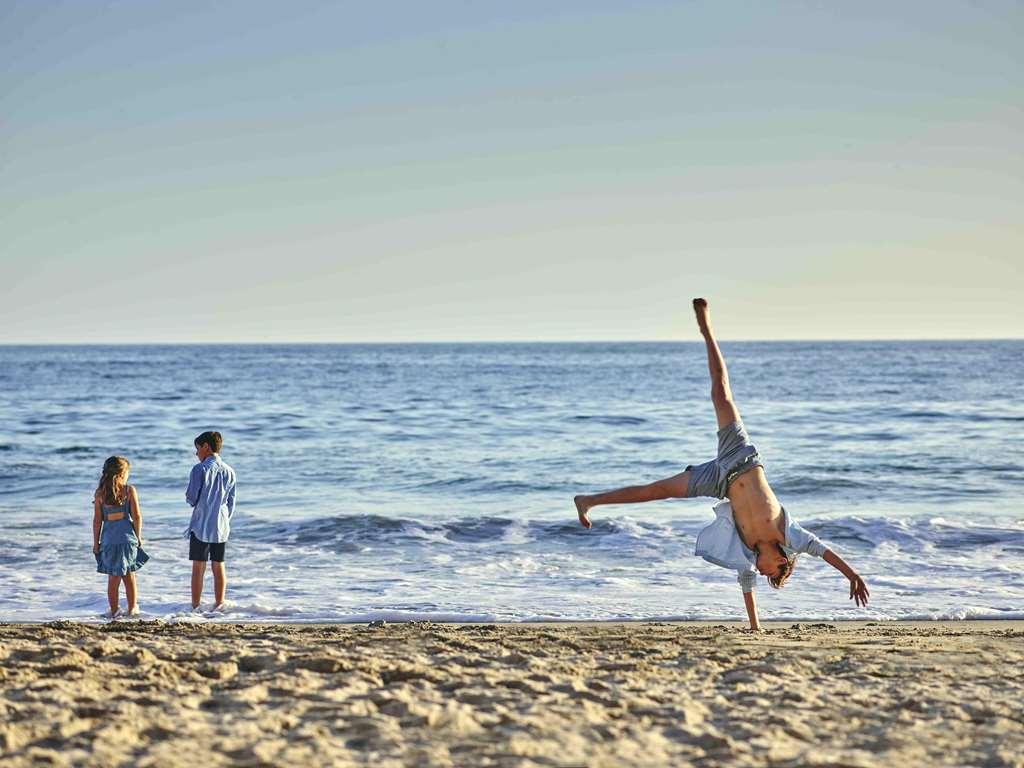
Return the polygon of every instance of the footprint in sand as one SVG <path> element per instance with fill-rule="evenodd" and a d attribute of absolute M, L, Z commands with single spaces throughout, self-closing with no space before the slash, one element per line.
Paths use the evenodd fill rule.
<path fill-rule="evenodd" d="M 138 648 L 128 652 L 119 655 L 109 660 L 128 666 L 140 666 L 153 664 L 159 662 L 158 657 L 149 650 L 145 648 Z"/>
<path fill-rule="evenodd" d="M 350 671 L 352 667 L 348 662 L 340 658 L 329 656 L 311 656 L 307 657 L 294 658 L 289 666 L 296 669 L 303 669 L 323 674 L 328 674 L 340 672 Z"/>
<path fill-rule="evenodd" d="M 154 725 L 142 731 L 141 735 L 145 741 L 150 742 L 162 741 L 169 738 L 179 735 L 178 731 L 158 725 Z"/>
<path fill-rule="evenodd" d="M 212 662 L 200 665 L 196 670 L 200 675 L 208 679 L 217 680 L 227 680 L 237 676 L 239 669 L 237 663 L 230 661 L 225 661 L 221 662 Z"/>
<path fill-rule="evenodd" d="M 82 672 L 91 665 L 93 659 L 86 653 L 76 648 L 66 647 L 61 647 L 44 651 L 24 660 L 46 664 L 38 671 L 44 676 L 59 676 L 71 672 Z"/>
<path fill-rule="evenodd" d="M 246 654 L 239 657 L 237 661 L 239 669 L 244 672 L 253 673 L 277 669 L 288 662 L 288 656 L 280 652 L 275 653 L 259 654 Z"/>

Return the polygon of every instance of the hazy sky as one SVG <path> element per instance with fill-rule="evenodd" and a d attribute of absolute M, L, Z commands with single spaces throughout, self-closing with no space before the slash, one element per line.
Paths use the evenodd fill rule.
<path fill-rule="evenodd" d="M 709 297 L 724 339 L 1024 337 L 1024 7 L 1021 3 L 441 2 L 0 2 L 0 342 L 695 339 L 688 299 Z"/>

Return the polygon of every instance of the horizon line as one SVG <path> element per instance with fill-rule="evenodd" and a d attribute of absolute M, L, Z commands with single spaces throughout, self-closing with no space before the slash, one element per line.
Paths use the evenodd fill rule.
<path fill-rule="evenodd" d="M 703 343 L 702 339 L 623 339 L 619 340 L 599 339 L 576 340 L 572 339 L 550 339 L 524 340 L 494 339 L 490 340 L 443 340 L 411 341 L 407 340 L 365 341 L 306 341 L 302 340 L 282 341 L 129 341 L 73 342 L 55 341 L 37 342 L 0 342 L 0 347 L 84 347 L 127 346 L 342 346 L 487 345 L 638 344 L 650 344 Z M 877 342 L 900 343 L 927 342 L 983 342 L 1024 341 L 1024 336 L 1014 337 L 904 337 L 890 338 L 868 337 L 814 338 L 739 338 L 735 339 L 716 337 L 719 342 L 730 343 L 872 343 Z"/>

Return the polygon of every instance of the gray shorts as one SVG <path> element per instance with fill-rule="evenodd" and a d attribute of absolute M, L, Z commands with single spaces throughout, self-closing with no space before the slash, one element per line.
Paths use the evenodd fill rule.
<path fill-rule="evenodd" d="M 718 430 L 718 454 L 714 460 L 698 465 L 690 465 L 686 469 L 691 472 L 687 489 L 687 497 L 705 497 L 724 498 L 731 483 L 740 475 L 758 466 L 763 466 L 756 448 L 752 445 L 742 422 L 735 421 Z"/>

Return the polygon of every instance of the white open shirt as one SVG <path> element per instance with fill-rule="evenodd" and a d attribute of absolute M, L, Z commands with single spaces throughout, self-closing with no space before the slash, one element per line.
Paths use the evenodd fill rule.
<path fill-rule="evenodd" d="M 714 564 L 737 571 L 739 582 L 744 593 L 752 592 L 757 574 L 755 565 L 757 554 L 744 545 L 735 526 L 731 504 L 727 499 L 714 504 L 715 520 L 698 534 L 695 550 L 695 554 Z M 792 520 L 783 507 L 785 542 L 783 546 L 788 554 L 805 553 L 821 558 L 828 548 L 818 537 L 802 528 L 799 524 Z"/>

